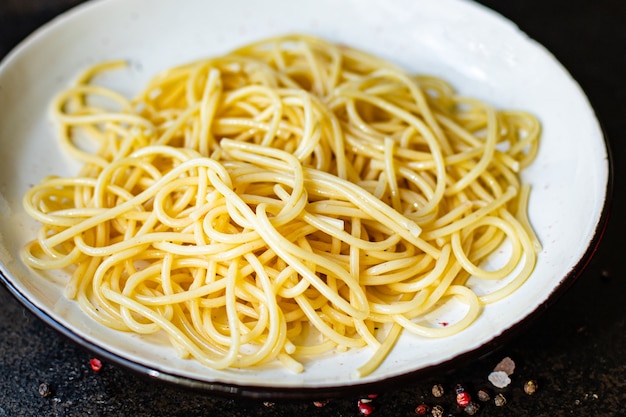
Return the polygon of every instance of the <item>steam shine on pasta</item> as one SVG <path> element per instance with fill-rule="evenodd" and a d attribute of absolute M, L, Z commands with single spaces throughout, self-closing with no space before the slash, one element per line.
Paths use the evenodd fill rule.
<path fill-rule="evenodd" d="M 502 299 L 520 287 L 533 270 L 539 245 L 525 215 L 529 188 L 520 182 L 519 172 L 534 160 L 541 128 L 536 118 L 524 112 L 496 110 L 486 103 L 457 95 L 449 85 L 438 78 L 410 75 L 387 62 L 353 49 L 308 36 L 290 35 L 251 44 L 225 55 L 169 69 L 153 78 L 137 97 L 130 99 L 97 84 L 97 74 L 124 64 L 108 63 L 91 68 L 55 100 L 53 110 L 64 149 L 84 165 L 76 177 L 48 177 L 28 191 L 24 198 L 25 211 L 42 225 L 37 237 L 23 249 L 22 258 L 31 267 L 42 270 L 63 269 L 71 274 L 65 292 L 94 320 L 114 329 L 145 334 L 164 332 L 182 357 L 190 356 L 212 369 L 280 364 L 300 373 L 309 360 L 329 352 L 360 348 L 371 349 L 372 359 L 354 372 L 354 377 L 366 376 L 378 367 L 403 331 L 423 337 L 446 337 L 462 331 L 477 318 L 483 305 Z M 463 318 L 445 325 L 430 322 L 424 317 L 452 300 L 465 306 Z M 506 240 L 511 249 L 507 260 L 496 269 L 481 266 Z M 492 293 L 478 295 L 467 282 L 469 278 L 503 281 Z"/>

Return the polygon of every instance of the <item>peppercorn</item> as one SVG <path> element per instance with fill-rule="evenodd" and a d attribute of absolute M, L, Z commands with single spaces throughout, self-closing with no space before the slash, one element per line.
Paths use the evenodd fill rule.
<path fill-rule="evenodd" d="M 265 401 L 264 400 L 263 405 L 266 407 L 270 408 L 275 406 L 277 404 L 274 402 L 269 401 Z"/>
<path fill-rule="evenodd" d="M 313 403 L 315 407 L 321 408 L 326 406 L 330 401 L 328 400 L 325 400 L 321 401 L 314 401 Z"/>
<path fill-rule="evenodd" d="M 500 393 L 499 393 L 495 396 L 494 400 L 494 404 L 498 407 L 504 406 L 507 402 L 506 398 Z"/>
<path fill-rule="evenodd" d="M 465 391 L 460 391 L 462 392 L 458 392 L 456 396 L 456 400 L 457 404 L 461 407 L 465 407 L 470 403 L 471 399 L 471 397 L 469 393 Z"/>
<path fill-rule="evenodd" d="M 102 366 L 102 362 L 98 359 L 96 358 L 92 358 L 89 362 L 91 367 L 93 371 L 97 372 L 101 370 L 103 365 Z"/>
<path fill-rule="evenodd" d="M 435 417 L 443 417 L 444 413 L 444 408 L 440 405 L 436 405 L 432 408 L 431 412 L 432 416 Z"/>
<path fill-rule="evenodd" d="M 372 403 L 371 399 L 360 399 L 357 403 L 358 409 L 361 414 L 367 416 L 371 415 L 374 412 L 375 408 L 373 404 Z"/>
<path fill-rule="evenodd" d="M 44 382 L 40 384 L 38 390 L 39 394 L 43 397 L 47 397 L 51 395 L 52 391 L 51 390 L 49 384 Z"/>
<path fill-rule="evenodd" d="M 455 392 L 458 396 L 459 393 L 465 392 L 465 388 L 460 384 L 457 384 L 455 387 Z"/>
<path fill-rule="evenodd" d="M 478 399 L 483 402 L 486 402 L 490 400 L 490 396 L 489 394 L 486 390 L 482 389 L 477 392 Z"/>
<path fill-rule="evenodd" d="M 536 391 L 538 388 L 538 384 L 533 380 L 528 380 L 524 385 L 524 392 L 529 395 L 533 395 Z"/>
<path fill-rule="evenodd" d="M 442 385 L 440 384 L 434 384 L 431 390 L 433 396 L 437 398 L 439 398 L 443 396 L 444 394 L 444 389 Z"/>
<path fill-rule="evenodd" d="M 464 409 L 465 412 L 469 415 L 474 415 L 479 411 L 480 407 L 476 402 L 471 401 L 468 404 Z"/>
<path fill-rule="evenodd" d="M 422 403 L 423 404 L 419 404 L 415 409 L 415 414 L 420 415 L 425 415 L 430 411 L 430 407 L 426 404 Z"/>

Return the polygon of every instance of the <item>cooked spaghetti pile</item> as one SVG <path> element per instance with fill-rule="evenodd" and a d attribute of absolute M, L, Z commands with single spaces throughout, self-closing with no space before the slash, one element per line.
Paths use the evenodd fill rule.
<path fill-rule="evenodd" d="M 292 35 L 251 44 L 226 55 L 172 68 L 158 75 L 132 100 L 97 84 L 97 75 L 124 63 L 107 63 L 91 68 L 56 99 L 53 107 L 64 149 L 84 165 L 75 177 L 48 177 L 25 194 L 24 207 L 42 226 L 36 238 L 24 248 L 23 259 L 31 267 L 44 270 L 63 269 L 70 272 L 66 293 L 92 318 L 110 328 L 145 334 L 164 332 L 178 352 L 216 369 L 279 363 L 299 373 L 309 359 L 334 351 L 370 347 L 373 357 L 354 373 L 356 378 L 372 372 L 384 359 L 403 330 L 424 337 L 446 337 L 461 331 L 475 320 L 483 306 L 513 293 L 532 273 L 539 245 L 526 216 L 529 187 L 521 185 L 519 172 L 534 160 L 541 128 L 535 117 L 520 111 L 500 111 L 479 100 L 458 96 L 447 83 L 435 77 L 413 76 L 374 56 L 312 37 Z M 426 318 L 455 302 L 458 320 L 442 324 Z M 491 294 L 476 294 L 468 279 L 500 280 Z M 506 241 L 510 251 L 496 267 L 485 267 L 485 262 Z"/>

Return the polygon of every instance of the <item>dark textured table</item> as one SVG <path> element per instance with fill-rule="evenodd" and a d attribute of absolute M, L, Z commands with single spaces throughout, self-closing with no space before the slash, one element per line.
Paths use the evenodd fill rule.
<path fill-rule="evenodd" d="M 462 382 L 472 393 L 483 387 L 491 387 L 491 394 L 502 393 L 508 402 L 499 408 L 492 400 L 481 404 L 478 416 L 626 416 L 626 277 L 622 263 L 626 253 L 626 229 L 623 162 L 626 157 L 626 27 L 626 0 L 580 0 L 566 1 L 544 0 L 484 0 L 485 4 L 514 21 L 527 33 L 550 49 L 579 82 L 589 97 L 612 145 L 615 186 L 611 217 L 604 240 L 588 268 L 571 289 L 536 322 L 494 352 L 458 370 L 381 393 L 375 401 L 375 416 L 411 416 L 419 403 L 441 404 L 450 412 L 455 412 L 453 394 L 454 385 Z M 0 292 L 0 416 L 296 416 L 358 416 L 357 396 L 332 401 L 320 409 L 311 401 L 266 403 L 260 400 L 227 398 L 186 391 L 143 378 L 107 362 L 97 374 L 89 365 L 91 354 L 56 333 L 36 318 L 1 287 Z M 37 27 L 78 2 L 73 0 L 0 0 L 0 58 Z M 501 359 L 508 356 L 517 363 L 511 386 L 495 391 L 487 381 L 488 374 Z M 524 393 L 523 384 L 530 379 L 538 381 L 539 388 L 532 396 Z M 441 383 L 447 393 L 441 398 L 432 397 L 431 386 Z M 40 386 L 50 391 L 40 393 Z"/>

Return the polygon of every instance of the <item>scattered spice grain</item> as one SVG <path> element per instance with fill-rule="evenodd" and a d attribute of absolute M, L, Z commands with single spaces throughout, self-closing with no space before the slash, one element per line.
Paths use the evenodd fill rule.
<path fill-rule="evenodd" d="M 505 357 L 497 364 L 493 370 L 495 372 L 501 371 L 506 373 L 509 376 L 513 374 L 515 370 L 515 362 L 509 357 Z"/>
<path fill-rule="evenodd" d="M 480 389 L 477 393 L 477 396 L 480 401 L 485 402 L 489 401 L 491 399 L 490 395 L 488 391 L 484 389 Z"/>
<path fill-rule="evenodd" d="M 43 397 L 49 397 L 52 393 L 51 389 L 48 383 L 44 382 L 39 385 L 38 390 L 39 394 Z"/>
<path fill-rule="evenodd" d="M 456 394 L 456 403 L 461 407 L 466 407 L 471 401 L 471 397 L 469 393 L 465 391 L 463 391 Z"/>
<path fill-rule="evenodd" d="M 538 385 L 536 381 L 532 380 L 528 380 L 524 385 L 524 392 L 529 395 L 533 395 L 536 391 L 538 389 Z"/>
<path fill-rule="evenodd" d="M 465 413 L 472 416 L 479 412 L 479 408 L 480 410 L 480 405 L 475 402 L 471 401 L 464 409 Z"/>
<path fill-rule="evenodd" d="M 505 371 L 494 371 L 489 374 L 488 379 L 495 387 L 499 388 L 503 388 L 507 386 L 511 383 L 511 380 Z"/>
<path fill-rule="evenodd" d="M 98 372 L 102 369 L 103 365 L 101 361 L 100 360 L 96 358 L 92 358 L 89 362 L 90 366 L 93 371 Z"/>
<path fill-rule="evenodd" d="M 367 416 L 371 415 L 375 410 L 375 408 L 373 404 L 371 399 L 363 399 L 363 398 L 358 400 L 357 405 L 359 411 L 362 415 Z"/>
<path fill-rule="evenodd" d="M 457 384 L 455 387 L 456 399 L 456 403 L 462 408 L 466 407 L 469 404 L 471 400 L 471 396 L 461 384 Z"/>
<path fill-rule="evenodd" d="M 431 412 L 432 416 L 435 417 L 443 417 L 444 413 L 444 408 L 440 405 L 436 405 L 432 408 Z"/>
<path fill-rule="evenodd" d="M 427 415 L 427 414 L 430 410 L 430 406 L 424 403 L 420 403 L 415 409 L 415 414 L 418 415 Z"/>
<path fill-rule="evenodd" d="M 503 394 L 499 393 L 495 396 L 494 400 L 494 404 L 498 407 L 501 407 L 505 405 L 507 402 L 507 401 Z"/>
<path fill-rule="evenodd" d="M 443 396 L 445 392 L 443 386 L 440 384 L 434 384 L 431 390 L 432 395 L 437 398 L 439 398 Z"/>

